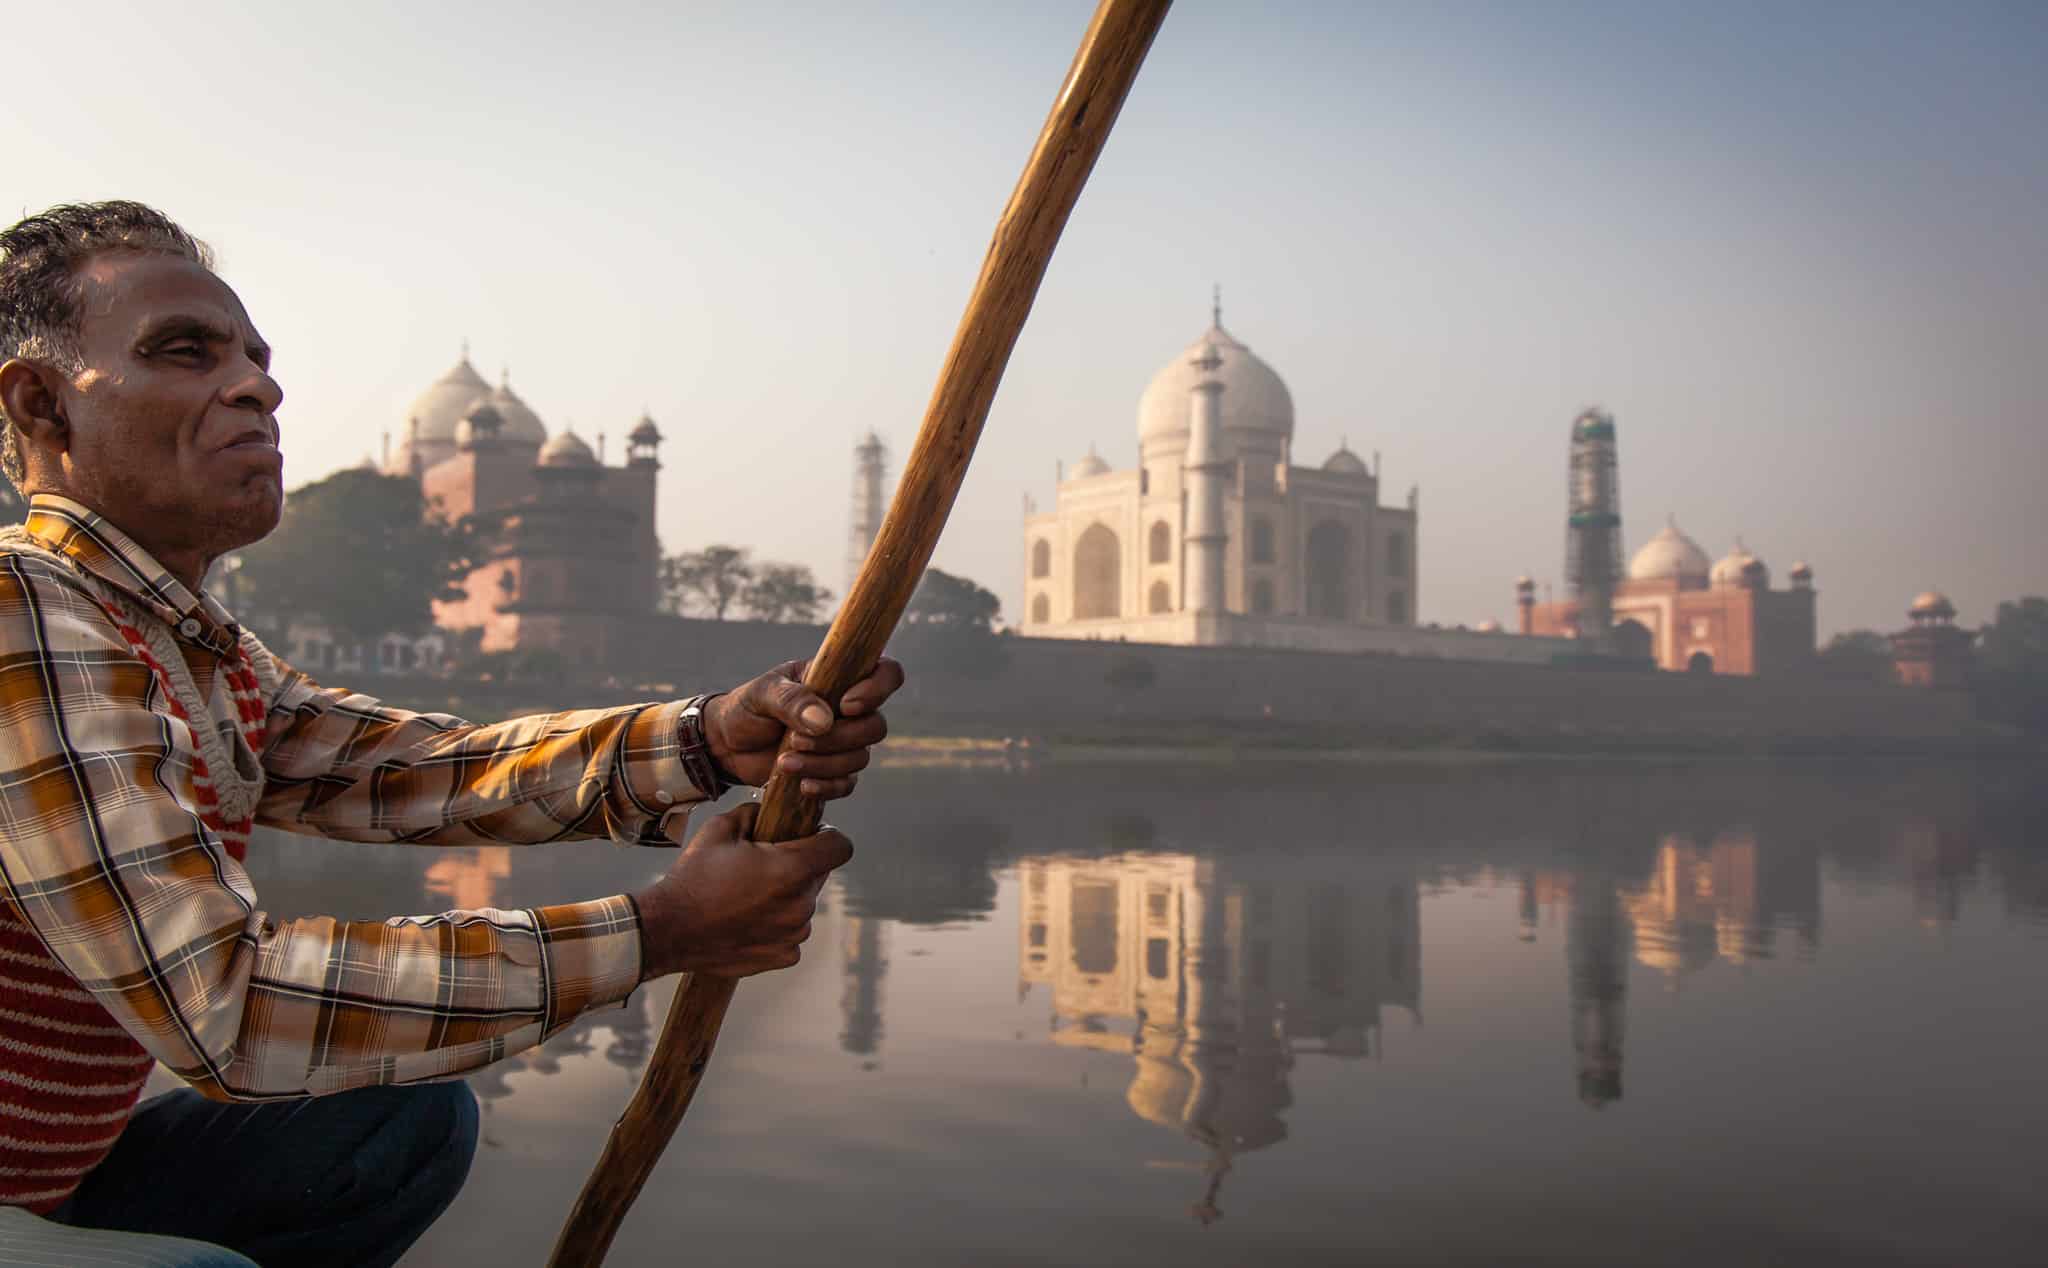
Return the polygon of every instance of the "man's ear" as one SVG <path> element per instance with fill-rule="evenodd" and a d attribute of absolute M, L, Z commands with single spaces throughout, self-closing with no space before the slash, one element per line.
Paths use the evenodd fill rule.
<path fill-rule="evenodd" d="M 0 417 L 15 431 L 17 443 L 26 461 L 32 464 L 40 456 L 68 449 L 69 433 L 60 398 L 50 380 L 51 372 L 22 358 L 12 358 L 0 364 Z"/>

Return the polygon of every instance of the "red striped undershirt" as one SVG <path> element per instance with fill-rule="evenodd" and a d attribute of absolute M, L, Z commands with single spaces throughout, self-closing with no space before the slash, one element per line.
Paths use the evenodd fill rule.
<path fill-rule="evenodd" d="M 54 958 L 11 901 L 0 896 L 0 1204 L 46 1214 L 61 1204 L 118 1141 L 155 1060 Z M 244 650 L 238 647 L 220 665 L 239 727 L 253 752 L 262 752 L 266 701 Z M 216 791 L 202 757 L 192 753 L 195 808 L 236 860 L 244 857 L 252 820 L 223 823 Z M 136 655 L 150 668 L 173 716 L 192 727 L 192 716 L 142 634 L 111 608 L 107 612 Z"/>

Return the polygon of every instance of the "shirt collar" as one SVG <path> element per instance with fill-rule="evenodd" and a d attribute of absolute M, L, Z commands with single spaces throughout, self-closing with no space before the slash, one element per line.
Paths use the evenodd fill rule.
<path fill-rule="evenodd" d="M 146 550 L 107 519 L 79 503 L 56 494 L 36 493 L 31 498 L 25 529 L 30 536 L 54 552 L 64 554 L 103 581 L 142 602 L 184 638 L 223 655 L 238 643 L 240 631 L 230 614 L 204 590 L 196 594 L 178 580 Z"/>

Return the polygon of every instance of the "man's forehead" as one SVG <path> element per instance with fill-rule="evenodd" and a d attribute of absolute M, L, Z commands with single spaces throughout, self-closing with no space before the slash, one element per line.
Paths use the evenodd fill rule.
<path fill-rule="evenodd" d="M 101 321 L 109 322 L 122 337 L 155 319 L 173 315 L 207 320 L 260 341 L 250 318 L 235 292 L 214 273 L 193 261 L 170 253 L 120 250 L 98 253 L 79 270 L 82 326 L 87 329 Z"/>

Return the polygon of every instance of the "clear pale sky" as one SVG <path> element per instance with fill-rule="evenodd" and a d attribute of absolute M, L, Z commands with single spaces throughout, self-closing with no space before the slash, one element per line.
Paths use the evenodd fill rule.
<path fill-rule="evenodd" d="M 1896 626 L 1912 593 L 1940 586 L 1974 624 L 2001 598 L 2048 591 L 2048 72 L 2048 6 L 2037 4 L 1181 3 L 1168 21 L 1049 272 L 937 561 L 1019 601 L 1021 494 L 1050 503 L 1054 462 L 1097 447 L 1117 467 L 1135 462 L 1135 404 L 1150 375 L 1206 325 L 1211 283 L 1224 286 L 1224 323 L 1283 375 L 1296 398 L 1296 461 L 1317 463 L 1342 440 L 1383 456 L 1388 501 L 1421 484 L 1422 620 L 1510 620 L 1516 573 L 1562 585 L 1566 429 L 1589 402 L 1617 414 L 1627 548 L 1655 533 L 1668 510 L 1714 556 L 1740 535 L 1781 574 L 1798 557 L 1816 568 L 1822 630 Z M 110 196 L 154 202 L 209 240 L 278 355 L 289 484 L 359 461 L 468 340 L 487 376 L 501 367 L 550 425 L 618 439 L 645 405 L 669 434 L 659 531 L 670 552 L 727 540 L 810 565 L 840 590 L 852 443 L 869 426 L 905 452 L 993 226 L 1093 7 L 1077 0 L 1032 3 L 96 6 L 89 22 L 49 4 L 11 13 L 0 112 L 0 213 Z"/>

